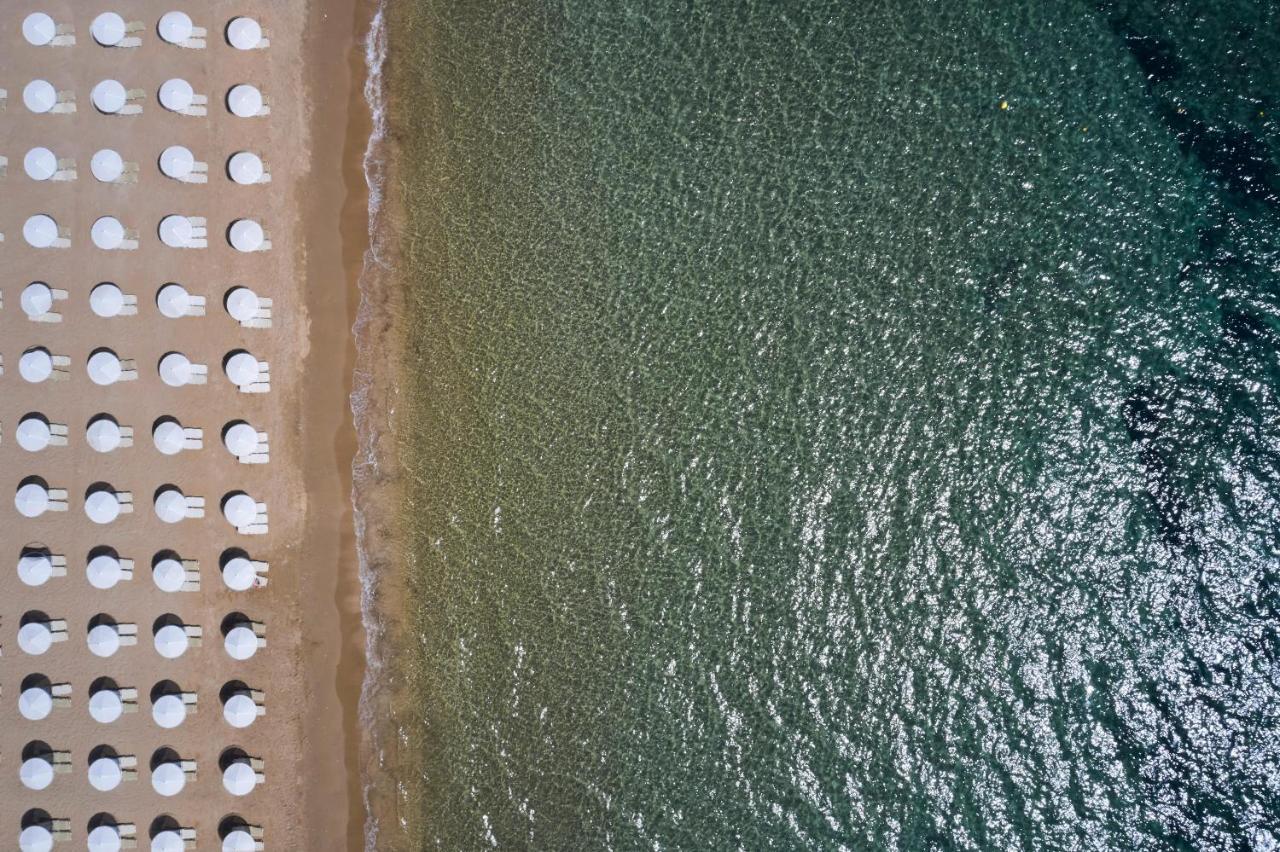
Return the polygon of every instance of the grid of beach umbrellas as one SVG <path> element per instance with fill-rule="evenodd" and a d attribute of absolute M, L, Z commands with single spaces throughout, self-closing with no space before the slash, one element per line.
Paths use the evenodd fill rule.
<path fill-rule="evenodd" d="M 154 852 L 212 848 L 233 852 L 267 849 L 263 827 L 240 813 L 219 813 L 213 838 L 180 813 L 194 786 L 218 785 L 239 812 L 252 811 L 256 790 L 267 781 L 265 761 L 253 748 L 269 703 L 253 662 L 267 649 L 268 624 L 252 612 L 268 577 L 269 511 L 258 494 L 269 472 L 270 440 L 260 421 L 271 387 L 272 286 L 261 276 L 273 245 L 264 202 L 272 190 L 272 167 L 263 150 L 273 109 L 265 62 L 237 61 L 245 77 L 213 90 L 205 81 L 211 53 L 252 58 L 272 45 L 266 19 L 250 14 L 214 20 L 206 3 L 168 11 L 153 19 L 134 18 L 128 10 L 54 4 L 22 15 L 11 44 L 0 45 L 44 70 L 23 81 L 5 120 L 22 124 L 38 142 L 16 155 L 6 179 L 28 183 L 8 244 L 8 273 L 20 285 L 0 305 L 16 309 L 26 331 L 21 339 L 0 341 L 0 382 L 9 382 L 8 404 L 0 413 L 0 439 L 22 464 L 10 469 L 13 512 L 26 533 L 11 554 L 21 617 L 1 625 L 21 666 L 19 689 L 2 693 L 30 726 L 31 737 L 7 765 L 17 773 L 23 795 L 13 803 L 15 836 L 0 844 L 32 852 L 84 845 L 93 852 L 148 846 Z M 167 743 L 200 709 L 220 716 L 220 740 L 183 754 Z M 183 269 L 184 252 L 215 253 L 230 274 L 226 282 L 177 277 L 151 280 L 154 269 Z M 173 805 L 161 813 L 117 813 L 111 793 L 141 782 Z M 178 343 L 154 358 L 136 350 L 154 332 L 196 326 L 226 333 L 167 336 Z M 209 219 L 209 183 L 221 183 L 238 203 L 236 216 Z M 101 744 L 80 754 L 61 742 L 68 725 L 93 725 Z M 91 597 L 102 610 L 86 619 L 58 612 L 59 593 Z M 216 558 L 183 551 L 188 530 L 216 530 Z M 172 188 L 162 197 L 182 200 L 158 216 L 141 215 L 148 187 Z M 102 259 L 73 280 L 57 253 L 75 249 Z M 72 654 L 103 673 L 83 682 L 59 673 Z M 220 617 L 200 624 L 201 592 L 232 603 Z M 219 464 L 219 479 L 201 481 L 181 459 L 195 456 Z M 82 51 L 98 54 L 86 66 L 103 72 L 86 85 L 68 72 Z M 130 401 L 141 387 L 170 403 L 159 415 Z M 112 661 L 145 659 L 148 677 L 120 678 Z M 115 736 L 132 714 L 147 721 L 148 739 Z M 175 660 L 207 660 L 218 655 L 217 678 L 199 676 L 202 666 L 175 668 Z M 96 409 L 87 419 L 60 413 L 68 394 Z M 84 806 L 67 813 L 67 792 L 81 773 Z M 99 542 L 86 549 L 65 546 L 71 528 Z M 164 63 L 131 61 L 152 48 L 164 51 Z M 130 131 L 145 114 L 160 131 Z M 92 145 L 75 135 L 96 127 Z M 165 601 L 147 611 L 136 603 Z"/>

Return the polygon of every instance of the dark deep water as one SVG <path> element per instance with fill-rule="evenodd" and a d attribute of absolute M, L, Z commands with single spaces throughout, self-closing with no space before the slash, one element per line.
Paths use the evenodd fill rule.
<path fill-rule="evenodd" d="M 1280 227 L 1280 2 L 673 1 L 419 1 L 392 6 L 390 91 L 409 222 L 402 237 L 412 333 L 400 444 L 411 487 L 413 645 L 397 658 L 418 699 L 402 714 L 404 827 L 383 826 L 385 847 L 589 849 L 1274 849 L 1280 829 Z"/>

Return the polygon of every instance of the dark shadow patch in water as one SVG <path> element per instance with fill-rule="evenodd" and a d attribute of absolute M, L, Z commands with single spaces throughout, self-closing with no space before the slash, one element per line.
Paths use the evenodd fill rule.
<path fill-rule="evenodd" d="M 1267 146 L 1251 133 L 1240 128 L 1215 126 L 1199 119 L 1187 109 L 1167 102 L 1162 102 L 1160 109 L 1163 120 L 1172 131 L 1183 154 L 1194 158 L 1206 171 L 1225 182 L 1227 191 L 1237 198 L 1263 202 L 1273 207 L 1280 206 L 1280 171 L 1270 157 Z"/>
<path fill-rule="evenodd" d="M 1184 550 L 1191 544 L 1191 535 L 1185 520 L 1189 505 L 1176 473 L 1176 451 L 1165 431 L 1174 406 L 1176 392 L 1171 382 L 1139 384 L 1126 398 L 1123 409 L 1123 417 L 1127 433 L 1137 448 L 1140 462 L 1146 475 L 1147 493 L 1157 517 L 1161 538 L 1169 547 Z"/>
<path fill-rule="evenodd" d="M 1096 10 L 1104 16 L 1111 31 L 1120 38 L 1145 75 L 1149 86 L 1165 83 L 1175 79 L 1181 74 L 1182 64 L 1173 45 L 1166 40 L 1140 33 L 1135 28 L 1129 15 L 1120 11 L 1116 2 L 1103 2 L 1096 3 Z"/>

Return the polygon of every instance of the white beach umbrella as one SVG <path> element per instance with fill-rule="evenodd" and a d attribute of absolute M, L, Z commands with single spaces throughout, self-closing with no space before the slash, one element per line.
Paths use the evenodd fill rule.
<path fill-rule="evenodd" d="M 240 493 L 231 496 L 223 503 L 223 513 L 227 521 L 237 528 L 251 525 L 257 516 L 256 504 L 253 498 L 246 494 Z"/>
<path fill-rule="evenodd" d="M 122 223 L 116 218 L 112 216 L 102 216 L 96 220 L 91 227 L 91 239 L 98 248 L 105 250 L 112 250 L 117 248 L 123 243 L 125 236 L 125 229 Z"/>
<path fill-rule="evenodd" d="M 120 380 L 123 370 L 120 360 L 116 354 L 108 350 L 101 350 L 92 354 L 88 360 L 86 366 L 87 373 L 92 382 L 100 386 L 110 385 Z"/>
<path fill-rule="evenodd" d="M 224 649 L 231 658 L 241 661 L 249 659 L 255 655 L 258 648 L 258 639 L 251 628 L 241 625 L 231 629 L 224 638 Z"/>
<path fill-rule="evenodd" d="M 89 832 L 87 846 L 89 852 L 119 852 L 123 849 L 122 839 L 118 827 L 111 825 L 99 825 Z"/>
<path fill-rule="evenodd" d="M 191 307 L 191 298 L 189 293 L 182 285 L 175 283 L 168 283 L 158 291 L 156 299 L 157 305 L 162 315 L 169 318 L 179 318 L 187 315 Z M 162 234 L 164 225 L 162 220 L 161 226 Z"/>
<path fill-rule="evenodd" d="M 56 221 L 51 217 L 45 214 L 36 214 L 28 218 L 24 224 L 23 232 L 25 240 L 33 247 L 40 248 L 48 248 L 54 243 L 58 235 L 58 227 Z"/>
<path fill-rule="evenodd" d="M 57 92 L 51 83 L 42 79 L 31 80 L 24 88 L 23 95 L 24 104 L 30 112 L 40 114 L 49 112 L 57 103 Z"/>
<path fill-rule="evenodd" d="M 231 794 L 237 796 L 245 796 L 252 792 L 257 783 L 256 774 L 247 761 L 236 761 L 229 764 L 223 772 L 223 787 Z"/>
<path fill-rule="evenodd" d="M 91 170 L 95 178 L 100 182 L 109 183 L 118 179 L 123 174 L 124 163 L 121 155 L 113 149 L 104 148 L 97 151 L 91 159 Z"/>
<path fill-rule="evenodd" d="M 179 11 L 169 11 L 160 18 L 158 25 L 158 32 L 162 39 L 172 44 L 180 44 L 192 36 L 194 25 L 191 19 L 186 13 Z"/>
<path fill-rule="evenodd" d="M 29 317 L 35 318 L 43 316 L 51 310 L 53 305 L 53 291 L 46 283 L 37 281 L 28 284 L 23 290 L 20 297 L 20 303 L 23 311 Z"/>
<path fill-rule="evenodd" d="M 44 46 L 50 44 L 56 35 L 56 25 L 53 19 L 48 14 L 41 12 L 33 12 L 24 18 L 22 26 L 23 38 L 33 46 Z"/>
<path fill-rule="evenodd" d="M 227 24 L 226 35 L 228 43 L 235 48 L 241 50 L 250 50 L 256 48 L 262 40 L 262 29 L 260 25 L 255 19 L 243 16 L 234 18 Z"/>
<path fill-rule="evenodd" d="M 33 482 L 20 486 L 15 493 L 15 506 L 21 515 L 28 518 L 34 518 L 39 516 L 47 510 L 49 505 L 49 495 L 47 490 L 39 484 Z"/>
<path fill-rule="evenodd" d="M 20 420 L 16 432 L 16 440 L 21 448 L 30 452 L 39 452 L 48 447 L 52 436 L 51 429 L 47 421 L 39 417 L 28 416 Z"/>
<path fill-rule="evenodd" d="M 259 377 L 259 368 L 257 358 L 247 352 L 238 352 L 230 357 L 226 362 L 224 369 L 229 380 L 238 387 L 243 387 L 257 381 Z"/>
<path fill-rule="evenodd" d="M 23 652 L 30 655 L 41 655 L 47 652 L 53 644 L 53 634 L 48 624 L 44 622 L 29 622 L 20 627 L 18 633 L 18 644 Z"/>
<path fill-rule="evenodd" d="M 123 702 L 118 691 L 113 689 L 103 689 L 91 694 L 89 702 L 89 711 L 92 718 L 97 722 L 103 724 L 109 724 L 118 720 L 123 713 Z"/>
<path fill-rule="evenodd" d="M 88 769 L 88 777 L 90 785 L 95 789 L 102 792 L 106 792 L 116 789 L 123 780 L 123 774 L 118 759 L 109 757 L 101 757 L 91 763 Z"/>
<path fill-rule="evenodd" d="M 257 221 L 249 219 L 241 219 L 234 221 L 229 230 L 229 242 L 237 250 L 243 252 L 250 252 L 258 250 L 263 244 L 265 240 L 265 233 L 262 227 Z"/>
<path fill-rule="evenodd" d="M 54 777 L 54 771 L 51 763 L 46 757 L 34 757 L 22 762 L 20 769 L 20 779 L 22 784 L 29 789 L 38 791 L 46 789 L 52 782 Z"/>
<path fill-rule="evenodd" d="M 86 567 L 86 575 L 90 585 L 97 589 L 104 590 L 112 588 L 123 579 L 123 569 L 120 559 L 105 552 L 90 559 Z"/>
<path fill-rule="evenodd" d="M 177 695 L 163 695 L 156 699 L 152 708 L 153 721 L 161 728 L 170 729 L 175 728 L 182 724 L 187 714 L 186 707 L 181 697 Z"/>
<path fill-rule="evenodd" d="M 253 563 L 245 557 L 236 556 L 227 560 L 223 566 L 222 571 L 224 582 L 229 588 L 235 591 L 245 591 L 252 587 L 257 578 L 257 574 Z"/>
<path fill-rule="evenodd" d="M 222 852 L 255 852 L 257 846 L 251 834 L 243 829 L 234 829 L 225 836 L 222 843 Z"/>
<path fill-rule="evenodd" d="M 51 376 L 53 369 L 52 357 L 48 351 L 41 347 L 26 350 L 19 359 L 19 373 L 24 380 L 30 383 L 39 383 L 45 381 Z"/>
<path fill-rule="evenodd" d="M 57 171 L 57 159 L 53 151 L 45 147 L 34 147 L 29 150 L 24 157 L 24 170 L 31 179 L 38 181 L 43 181 L 52 178 Z"/>
<path fill-rule="evenodd" d="M 100 453 L 112 452 L 121 445 L 122 437 L 121 429 L 117 422 L 107 416 L 99 416 L 91 421 L 86 430 L 86 440 L 90 447 Z"/>
<path fill-rule="evenodd" d="M 155 585 L 164 592 L 173 593 L 180 591 L 186 580 L 186 573 L 181 563 L 177 560 L 170 558 L 159 560 L 154 564 L 152 574 Z"/>
<path fill-rule="evenodd" d="M 232 155 L 228 162 L 228 172 L 234 182 L 243 185 L 249 185 L 257 183 L 264 175 L 264 166 L 260 157 L 256 154 L 246 151 L 241 151 Z"/>
<path fill-rule="evenodd" d="M 153 427 L 153 442 L 157 450 L 165 455 L 175 455 L 182 450 L 185 442 L 184 430 L 180 423 L 172 420 L 166 420 Z"/>
<path fill-rule="evenodd" d="M 113 79 L 107 79 L 101 81 L 94 86 L 91 92 L 91 99 L 95 107 L 100 111 L 106 114 L 115 114 L 126 104 L 127 94 L 125 87 L 118 81 Z"/>
<path fill-rule="evenodd" d="M 176 659 L 184 654 L 190 645 L 190 639 L 182 626 L 171 624 L 163 626 L 156 631 L 153 638 L 154 647 L 158 654 L 167 659 Z"/>
<path fill-rule="evenodd" d="M 104 525 L 114 522 L 119 516 L 121 512 L 121 503 L 113 491 L 102 489 L 93 492 L 86 496 L 84 507 L 86 516 L 96 524 Z"/>
<path fill-rule="evenodd" d="M 253 724 L 257 717 L 257 706 L 250 696 L 242 693 L 238 693 L 229 697 L 224 704 L 223 711 L 224 720 L 231 726 L 238 729 L 244 729 Z"/>
<path fill-rule="evenodd" d="M 184 110 L 191 106 L 195 95 L 194 89 L 189 82 L 181 78 L 172 78 L 165 81 L 159 89 L 158 97 L 161 105 L 170 110 L 176 112 Z"/>
<path fill-rule="evenodd" d="M 52 709 L 52 695 L 48 689 L 41 687 L 32 687 L 22 691 L 19 697 L 19 706 L 20 714 L 26 719 L 32 721 L 39 721 L 48 717 Z"/>
<path fill-rule="evenodd" d="M 240 84 L 231 88 L 227 95 L 227 101 L 228 109 L 235 115 L 239 117 L 249 117 L 256 116 L 262 109 L 264 103 L 261 91 L 255 86 L 248 84 Z"/>
<path fill-rule="evenodd" d="M 114 12 L 105 12 L 95 17 L 91 24 L 91 35 L 100 45 L 110 47 L 118 44 L 124 39 L 126 26 L 124 19 L 118 14 Z"/>
<path fill-rule="evenodd" d="M 156 766 L 152 771 L 151 780 L 152 786 L 156 793 L 162 796 L 171 797 L 181 793 L 186 784 L 186 774 L 182 769 L 179 763 L 173 762 L 164 762 Z"/>
<path fill-rule="evenodd" d="M 32 825 L 22 830 L 19 839 L 19 852 L 53 852 L 53 836 L 49 828 L 42 825 Z"/>
<path fill-rule="evenodd" d="M 186 504 L 185 495 L 176 488 L 166 488 L 155 497 L 155 512 L 158 518 L 167 523 L 176 523 L 184 519 L 186 515 Z"/>
<path fill-rule="evenodd" d="M 174 387 L 179 387 L 188 383 L 192 377 L 191 362 L 184 354 L 172 352 L 165 355 L 159 363 L 159 373 L 165 384 Z"/>
<path fill-rule="evenodd" d="M 253 454 L 258 448 L 258 433 L 251 425 L 241 422 L 233 425 L 225 431 L 223 438 L 224 445 L 230 453 L 238 458 L 242 458 Z"/>
<path fill-rule="evenodd" d="M 164 217 L 159 224 L 159 237 L 165 245 L 175 248 L 183 248 L 189 245 L 193 232 L 192 222 L 185 216 L 177 214 L 171 214 Z"/>
<path fill-rule="evenodd" d="M 225 304 L 229 315 L 239 322 L 246 322 L 254 318 L 260 307 L 260 300 L 256 293 L 247 287 L 239 286 L 232 289 L 227 295 Z"/>
<path fill-rule="evenodd" d="M 185 843 L 181 836 L 178 832 L 171 830 L 165 830 L 158 833 L 151 839 L 150 852 L 183 852 L 186 848 Z"/>
<path fill-rule="evenodd" d="M 99 624 L 90 629 L 87 635 L 87 644 L 91 653 L 100 658 L 112 657 L 120 648 L 120 637 L 116 626 L 105 624 Z"/>
<path fill-rule="evenodd" d="M 39 587 L 51 579 L 53 570 L 52 561 L 48 555 L 41 553 L 28 553 L 19 557 L 17 569 L 19 578 L 26 586 Z"/>
<path fill-rule="evenodd" d="M 193 171 L 195 160 L 194 154 L 186 147 L 179 145 L 173 145 L 166 148 L 161 154 L 159 163 L 161 171 L 167 176 L 177 179 L 185 178 Z"/>
<path fill-rule="evenodd" d="M 91 309 L 95 315 L 105 318 L 111 318 L 119 315 L 124 305 L 124 295 L 118 286 L 110 282 L 103 282 L 94 287 L 90 294 L 89 300 Z"/>

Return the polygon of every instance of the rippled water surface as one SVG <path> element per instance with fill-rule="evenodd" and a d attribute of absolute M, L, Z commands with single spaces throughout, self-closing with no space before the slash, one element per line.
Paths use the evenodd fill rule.
<path fill-rule="evenodd" d="M 400 443 L 410 486 L 412 645 L 396 658 L 416 697 L 403 713 L 402 824 L 382 827 L 385 847 L 689 849 L 1274 849 L 1280 830 L 1280 506 L 1280 22 L 1276 0 L 1008 3 L 822 0 L 415 2 L 391 7 L 393 128 L 409 222 L 402 235 L 411 340 Z"/>

